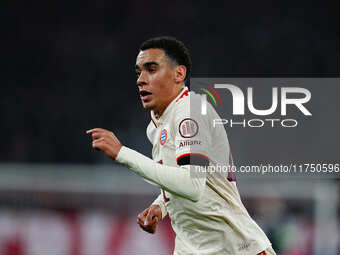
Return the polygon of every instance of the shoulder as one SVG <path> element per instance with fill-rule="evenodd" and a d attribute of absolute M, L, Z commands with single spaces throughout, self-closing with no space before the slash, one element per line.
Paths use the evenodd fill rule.
<path fill-rule="evenodd" d="M 172 121 L 177 125 L 183 121 L 184 120 L 189 120 L 187 119 L 195 120 L 195 122 L 201 122 L 204 117 L 204 116 L 201 115 L 201 95 L 191 91 L 190 91 L 182 97 L 180 97 L 176 100 L 175 105 L 172 112 Z"/>
<path fill-rule="evenodd" d="M 156 124 L 154 123 L 152 119 L 151 120 L 148 125 L 146 130 L 146 134 L 148 139 L 151 143 L 153 142 L 156 128 Z"/>
<path fill-rule="evenodd" d="M 184 123 L 191 126 L 198 126 L 207 131 L 212 130 L 211 128 L 214 119 L 220 119 L 216 111 L 212 105 L 206 99 L 204 100 L 203 96 L 192 91 L 190 91 L 187 96 L 183 96 L 182 98 L 178 98 L 175 105 L 174 110 L 172 113 L 172 121 L 177 127 Z"/>
<path fill-rule="evenodd" d="M 189 111 L 193 109 L 194 108 L 200 107 L 201 103 L 201 95 L 196 93 L 192 91 L 184 91 L 180 96 L 180 97 L 176 99 L 175 104 L 175 109 L 178 110 L 187 110 Z"/>

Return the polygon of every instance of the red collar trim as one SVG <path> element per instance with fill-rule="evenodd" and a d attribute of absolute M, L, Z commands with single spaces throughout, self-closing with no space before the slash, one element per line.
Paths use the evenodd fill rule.
<path fill-rule="evenodd" d="M 189 94 L 188 95 L 189 91 L 188 89 L 185 89 L 180 95 L 176 101 L 177 102 L 185 96 L 188 96 Z"/>

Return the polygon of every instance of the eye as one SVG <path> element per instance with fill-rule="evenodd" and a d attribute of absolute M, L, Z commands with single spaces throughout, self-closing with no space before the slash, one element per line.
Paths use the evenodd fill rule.
<path fill-rule="evenodd" d="M 136 71 L 136 77 L 139 78 L 139 77 L 141 73 L 141 72 Z"/>
<path fill-rule="evenodd" d="M 154 68 L 150 68 L 147 70 L 151 73 L 155 73 L 156 71 L 156 69 Z"/>

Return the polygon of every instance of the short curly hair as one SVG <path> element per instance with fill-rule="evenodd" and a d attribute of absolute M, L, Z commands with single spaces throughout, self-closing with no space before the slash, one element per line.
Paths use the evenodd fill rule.
<path fill-rule="evenodd" d="M 191 72 L 191 68 L 192 64 L 190 55 L 188 50 L 184 44 L 184 43 L 171 36 L 159 36 L 161 37 L 157 37 L 151 38 L 143 42 L 140 47 L 140 51 L 143 51 L 149 49 L 160 49 L 164 51 L 166 56 L 177 65 L 184 65 L 186 68 L 186 74 L 185 81 L 186 81 L 190 78 Z"/>

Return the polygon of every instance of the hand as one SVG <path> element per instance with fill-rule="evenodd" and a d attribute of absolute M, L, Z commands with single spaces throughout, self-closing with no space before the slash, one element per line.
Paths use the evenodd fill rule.
<path fill-rule="evenodd" d="M 86 132 L 87 134 L 91 134 L 92 136 L 92 147 L 98 150 L 100 150 L 104 152 L 107 156 L 115 160 L 122 146 L 122 145 L 113 132 L 100 128 L 93 128 L 95 129 L 87 130 Z"/>
<path fill-rule="evenodd" d="M 157 205 L 152 205 L 146 209 L 141 213 L 139 214 L 137 218 L 137 222 L 139 225 L 143 230 L 152 234 L 154 234 L 156 231 L 157 226 L 158 222 L 162 220 L 162 215 L 161 208 Z"/>

